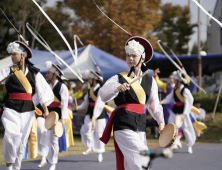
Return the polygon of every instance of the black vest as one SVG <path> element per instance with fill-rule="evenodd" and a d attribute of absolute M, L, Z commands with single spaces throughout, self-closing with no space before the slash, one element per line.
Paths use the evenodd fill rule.
<path fill-rule="evenodd" d="M 58 83 L 54 86 L 53 91 L 53 92 L 57 99 L 61 102 L 61 97 L 59 93 L 62 85 L 62 83 L 58 81 Z M 61 108 L 57 107 L 48 107 L 49 112 L 54 111 L 58 113 L 59 115 L 59 119 L 61 119 L 61 114 L 62 114 L 61 112 Z"/>
<path fill-rule="evenodd" d="M 5 107 L 12 109 L 18 112 L 26 112 L 35 110 L 34 107 L 33 101 L 23 100 L 17 100 L 7 99 L 5 103 Z M 5 86 L 8 94 L 13 93 L 26 93 L 26 91 L 16 76 L 17 75 L 12 75 L 11 77 L 7 79 Z M 29 70 L 26 76 L 26 77 L 31 85 L 32 89 L 32 95 L 34 95 L 35 91 L 35 83 L 36 85 L 35 79 L 34 72 L 31 72 L 31 70 Z M 14 72 L 12 70 L 10 67 L 10 74 Z"/>
<path fill-rule="evenodd" d="M 90 104 L 89 104 L 88 109 L 86 113 L 86 115 L 90 115 L 91 120 L 92 119 L 94 108 L 94 106 L 90 106 Z M 88 99 L 89 103 L 94 103 L 95 103 L 95 102 L 90 95 L 90 90 L 88 90 Z M 105 118 L 105 109 L 103 109 L 102 113 L 100 115 L 97 119 L 101 119 Z M 98 88 L 93 92 L 96 97 L 97 97 L 99 89 L 100 89 L 100 87 Z"/>
<path fill-rule="evenodd" d="M 141 131 L 145 132 L 146 128 L 146 115 L 144 114 L 139 114 L 127 111 L 125 108 L 121 108 L 117 110 L 114 117 L 114 124 L 113 129 L 114 131 L 118 130 L 129 129 L 135 131 Z M 138 99 L 132 87 L 130 85 L 130 90 L 124 92 L 120 92 L 114 100 L 116 105 L 119 106 L 123 104 L 129 103 L 140 104 Z M 149 98 L 152 85 L 152 78 L 151 76 L 147 74 L 142 79 L 141 85 L 144 90 L 146 94 L 146 99 L 145 101 L 147 102 Z M 120 84 L 127 83 L 127 82 L 123 77 L 122 75 L 118 74 L 119 82 Z"/>
<path fill-rule="evenodd" d="M 184 110 L 184 105 L 180 106 L 177 106 L 176 103 L 173 107 L 173 110 L 174 114 L 182 114 Z M 175 92 L 176 90 L 175 88 L 174 90 L 174 101 L 177 102 L 181 102 L 177 96 Z M 180 94 L 183 96 L 183 94 L 185 87 L 181 90 Z"/>

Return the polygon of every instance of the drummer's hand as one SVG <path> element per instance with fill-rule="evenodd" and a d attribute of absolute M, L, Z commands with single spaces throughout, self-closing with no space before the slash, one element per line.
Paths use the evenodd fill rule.
<path fill-rule="evenodd" d="M 45 119 L 46 119 L 49 114 L 48 110 L 47 109 L 43 115 Z"/>
<path fill-rule="evenodd" d="M 154 75 L 158 75 L 156 74 L 160 73 L 160 71 L 158 67 L 154 72 Z"/>
<path fill-rule="evenodd" d="M 160 105 L 163 105 L 163 103 L 164 102 L 160 101 Z"/>
<path fill-rule="evenodd" d="M 75 109 L 77 112 L 79 109 L 77 105 Z"/>
<path fill-rule="evenodd" d="M 184 117 L 185 119 L 185 114 L 182 114 L 181 116 L 183 121 Z"/>
<path fill-rule="evenodd" d="M 92 120 L 92 130 L 96 129 L 95 128 L 95 123 L 96 119 L 93 115 Z"/>
<path fill-rule="evenodd" d="M 65 119 L 61 119 L 61 122 L 64 126 L 65 122 Z"/>
<path fill-rule="evenodd" d="M 159 128 L 158 129 L 160 135 L 165 125 L 162 121 L 160 124 L 159 122 Z"/>
<path fill-rule="evenodd" d="M 127 83 L 123 83 L 123 84 L 117 87 L 117 89 L 121 92 L 123 92 L 127 90 L 130 90 L 130 85 Z"/>

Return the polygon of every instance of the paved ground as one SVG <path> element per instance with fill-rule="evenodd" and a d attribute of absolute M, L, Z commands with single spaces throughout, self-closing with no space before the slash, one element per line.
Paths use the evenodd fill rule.
<path fill-rule="evenodd" d="M 207 144 L 205 145 L 196 145 L 193 147 L 194 153 L 189 155 L 187 152 L 187 147 L 183 145 L 183 148 L 179 150 L 174 152 L 174 156 L 170 159 L 166 159 L 160 158 L 154 160 L 151 170 L 222 170 L 222 144 Z M 97 162 L 97 154 L 91 154 L 86 156 L 82 155 L 78 155 L 62 157 L 59 158 L 59 162 L 57 165 L 57 170 L 115 170 L 115 152 L 108 152 L 104 154 L 104 160 L 101 164 Z M 31 161 L 29 162 L 22 162 L 22 170 L 31 170 L 38 169 L 37 166 L 40 161 Z M 44 166 L 41 170 L 49 170 L 49 165 Z M 6 170 L 5 166 L 0 166 L 0 170 Z M 151 151 L 159 151 L 162 149 L 151 149 Z"/>

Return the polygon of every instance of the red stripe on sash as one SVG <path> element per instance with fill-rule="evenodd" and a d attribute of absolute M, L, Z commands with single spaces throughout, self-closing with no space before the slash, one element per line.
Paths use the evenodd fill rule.
<path fill-rule="evenodd" d="M 11 93 L 10 92 L 9 97 L 8 99 L 15 100 L 25 100 L 32 101 L 32 94 L 26 93 Z"/>
<path fill-rule="evenodd" d="M 179 106 L 184 106 L 184 102 L 176 102 L 176 104 L 174 105 Z"/>
<path fill-rule="evenodd" d="M 59 102 L 52 102 L 48 107 L 54 108 L 57 107 L 61 106 L 61 103 Z"/>
<path fill-rule="evenodd" d="M 95 106 L 95 102 L 90 102 L 90 106 L 93 107 Z"/>

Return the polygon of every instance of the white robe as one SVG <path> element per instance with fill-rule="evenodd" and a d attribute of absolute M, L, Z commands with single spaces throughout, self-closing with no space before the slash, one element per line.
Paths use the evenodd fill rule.
<path fill-rule="evenodd" d="M 16 111 L 6 107 L 4 107 L 4 111 L 1 119 L 5 129 L 5 132 L 3 140 L 3 147 L 5 162 L 8 163 L 13 163 L 13 170 L 19 170 L 21 167 L 21 163 L 26 145 L 31 129 L 33 122 L 34 111 L 32 111 L 20 113 Z M 53 94 L 51 90 L 45 90 L 50 88 L 48 84 L 45 80 L 41 73 L 38 73 L 34 75 L 36 84 L 35 83 L 36 92 L 36 96 L 38 99 L 40 104 L 42 105 L 43 103 L 50 104 L 53 100 L 52 96 Z M 6 77 L 10 74 L 10 67 L 5 67 L 7 68 L 2 68 L 0 71 L 0 80 L 4 79 Z M 27 75 L 29 70 L 26 66 L 25 76 Z M 5 84 L 5 81 L 1 83 Z"/>
<path fill-rule="evenodd" d="M 147 166 L 148 161 L 147 157 L 142 156 L 138 153 L 143 150 L 147 150 L 148 148 L 146 144 L 146 133 L 137 131 L 137 132 L 127 129 L 122 129 L 124 130 L 119 130 L 114 132 L 114 136 L 117 143 L 120 149 L 124 156 L 124 166 L 125 170 L 143 170 L 142 166 L 145 165 Z M 162 107 L 159 103 L 158 92 L 158 87 L 153 77 L 152 80 L 152 84 L 149 98 L 146 104 L 145 105 L 149 112 L 155 120 L 159 123 L 164 123 L 163 111 Z M 119 82 L 118 75 L 116 75 L 107 80 L 107 81 L 103 86 L 100 91 L 100 95 L 103 102 L 105 103 L 113 99 L 119 94 L 119 90 L 116 88 L 121 85 Z M 141 77 L 138 81 L 139 85 L 143 81 Z M 136 79 L 136 77 L 133 72 L 132 74 Z M 143 73 L 141 72 L 140 76 Z"/>
<path fill-rule="evenodd" d="M 185 114 L 182 127 L 185 138 L 186 145 L 189 146 L 193 146 L 195 142 L 196 137 L 195 134 L 193 126 L 191 121 L 189 115 L 191 111 L 191 108 L 193 104 L 193 97 L 189 89 L 185 88 L 183 93 L 184 101 L 184 107 L 183 114 Z M 162 103 L 165 104 L 171 103 L 174 99 L 174 90 L 172 90 L 170 94 L 169 93 L 163 101 L 162 99 Z M 174 123 L 175 121 L 176 114 L 172 112 L 169 117 L 168 123 Z M 185 85 L 181 85 L 179 89 L 178 89 L 180 93 L 184 86 Z M 178 141 L 175 141 L 174 144 L 176 145 Z"/>

